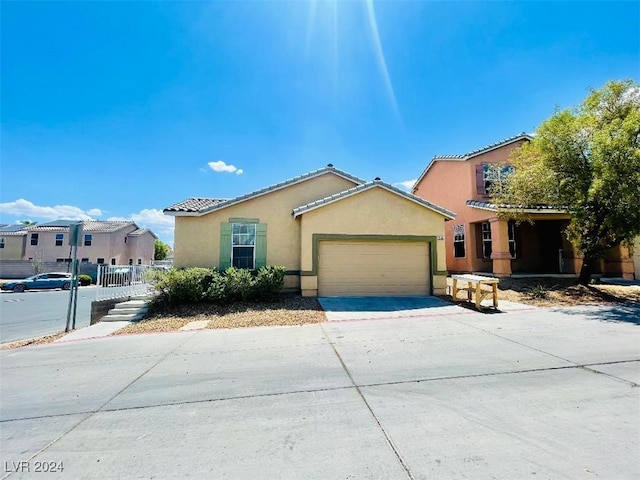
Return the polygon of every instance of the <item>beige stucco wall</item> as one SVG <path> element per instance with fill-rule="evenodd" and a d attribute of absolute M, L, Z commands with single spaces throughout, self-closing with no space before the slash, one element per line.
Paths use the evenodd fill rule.
<path fill-rule="evenodd" d="M 229 218 L 258 218 L 259 222 L 267 224 L 267 264 L 284 266 L 288 270 L 300 270 L 300 222 L 295 220 L 291 214 L 294 208 L 353 187 L 354 183 L 332 173 L 328 173 L 308 180 L 199 217 L 190 217 L 176 216 L 175 221 L 174 258 L 174 267 L 191 267 L 195 266 L 213 268 L 219 266 L 220 232 L 220 224 L 229 222 Z M 298 280 L 288 279 L 288 286 L 297 285 Z"/>
<path fill-rule="evenodd" d="M 0 250 L 0 260 L 20 260 L 24 259 L 25 243 L 26 235 L 4 235 L 0 234 L 0 235 L 4 240 L 5 247 Z"/>
<path fill-rule="evenodd" d="M 320 234 L 408 236 L 443 236 L 445 220 L 442 215 L 379 187 L 376 187 L 301 215 L 301 243 L 302 249 L 301 270 L 307 273 L 302 279 L 302 289 L 304 294 L 313 295 L 313 290 L 317 289 L 317 275 L 308 275 L 313 269 L 313 234 Z M 434 270 L 446 271 L 445 245 L 443 239 L 436 242 L 437 256 L 436 265 L 433 265 Z M 440 279 L 438 274 L 433 277 L 434 294 L 444 293 L 446 273 Z"/>

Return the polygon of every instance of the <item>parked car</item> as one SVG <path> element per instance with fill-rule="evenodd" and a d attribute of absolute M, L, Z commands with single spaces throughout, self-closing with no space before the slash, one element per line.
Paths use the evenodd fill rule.
<path fill-rule="evenodd" d="M 29 277 L 23 280 L 10 281 L 2 284 L 1 289 L 4 290 L 16 292 L 24 292 L 25 290 L 38 289 L 55 289 L 60 288 L 64 290 L 69 290 L 71 286 L 72 276 L 70 273 L 60 272 L 51 272 L 47 273 L 43 273 Z"/>

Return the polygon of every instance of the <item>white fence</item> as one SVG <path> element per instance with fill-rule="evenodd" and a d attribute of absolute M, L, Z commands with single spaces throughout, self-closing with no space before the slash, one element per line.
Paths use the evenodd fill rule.
<path fill-rule="evenodd" d="M 99 265 L 97 273 L 97 288 L 96 301 L 148 295 L 152 292 L 152 286 L 148 281 L 149 272 L 154 269 L 164 267 L 157 267 L 145 265 Z"/>

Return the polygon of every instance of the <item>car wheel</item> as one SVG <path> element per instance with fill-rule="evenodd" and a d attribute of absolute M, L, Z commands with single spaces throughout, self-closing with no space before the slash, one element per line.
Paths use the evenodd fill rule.
<path fill-rule="evenodd" d="M 14 285 L 13 292 L 18 293 L 24 292 L 25 290 L 25 286 L 21 284 L 19 284 L 15 286 Z"/>
<path fill-rule="evenodd" d="M 64 284 L 63 282 L 62 289 L 65 290 L 69 290 L 71 286 L 70 282 L 65 282 Z"/>

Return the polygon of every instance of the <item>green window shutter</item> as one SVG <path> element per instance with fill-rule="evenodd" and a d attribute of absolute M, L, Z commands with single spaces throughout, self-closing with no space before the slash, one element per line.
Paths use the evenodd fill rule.
<path fill-rule="evenodd" d="M 267 248 L 267 224 L 256 224 L 256 237 L 255 268 L 258 269 L 261 267 L 266 266 Z"/>
<path fill-rule="evenodd" d="M 219 267 L 220 271 L 224 271 L 231 266 L 232 248 L 232 242 L 231 238 L 232 232 L 232 224 L 228 223 L 221 223 L 220 228 L 220 250 Z"/>

